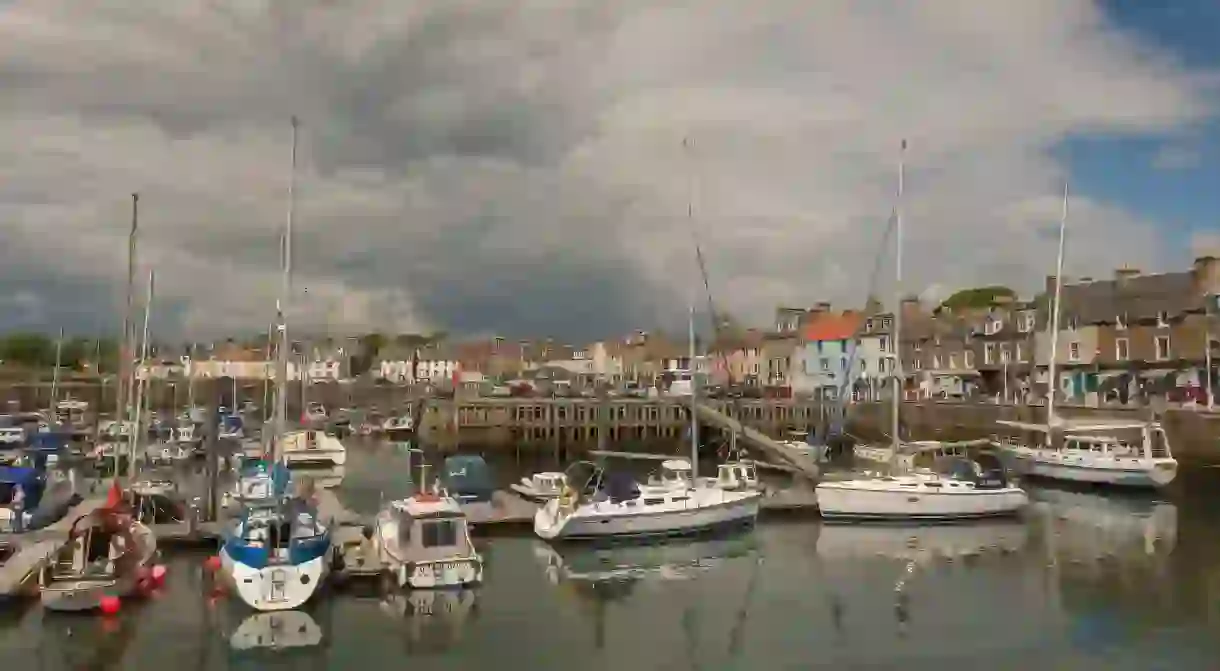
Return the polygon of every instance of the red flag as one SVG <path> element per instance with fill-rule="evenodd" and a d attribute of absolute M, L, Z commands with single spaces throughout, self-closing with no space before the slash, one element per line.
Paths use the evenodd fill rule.
<path fill-rule="evenodd" d="M 123 500 L 122 491 L 117 480 L 114 480 L 106 498 L 105 507 L 112 508 L 116 507 Z"/>

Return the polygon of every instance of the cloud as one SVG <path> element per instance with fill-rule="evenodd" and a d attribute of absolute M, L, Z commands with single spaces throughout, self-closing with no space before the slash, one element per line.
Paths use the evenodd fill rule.
<path fill-rule="evenodd" d="M 0 24 L 0 236 L 0 285 L 37 294 L 46 319 L 79 328 L 113 327 L 122 301 L 129 192 L 141 192 L 142 262 L 158 268 L 158 332 L 197 335 L 265 328 L 278 290 L 278 235 L 286 214 L 290 114 L 302 116 L 292 314 L 302 328 L 413 330 L 588 338 L 683 321 L 686 303 L 703 300 L 691 240 L 701 239 L 715 298 L 739 317 L 762 322 L 776 303 L 862 302 L 893 198 L 898 138 L 911 139 L 907 159 L 905 292 L 999 281 L 1032 290 L 1052 265 L 1058 189 L 1066 173 L 1051 151 L 1070 135 L 1167 134 L 1211 114 L 1202 80 L 1118 30 L 1092 2 L 1051 0 L 974 3 L 820 3 L 780 0 L 744 8 L 734 0 L 590 3 L 447 1 L 365 1 L 100 3 L 42 0 L 9 5 Z M 1094 275 L 1122 262 L 1154 267 L 1176 260 L 1149 221 L 1083 196 L 1073 201 L 1069 266 Z M 884 296 L 894 289 L 886 279 L 872 287 Z"/>
<path fill-rule="evenodd" d="M 1183 170 L 1197 167 L 1200 163 L 1202 158 L 1199 151 L 1192 148 L 1170 145 L 1165 145 L 1159 149 L 1152 159 L 1152 167 L 1158 170 Z"/>

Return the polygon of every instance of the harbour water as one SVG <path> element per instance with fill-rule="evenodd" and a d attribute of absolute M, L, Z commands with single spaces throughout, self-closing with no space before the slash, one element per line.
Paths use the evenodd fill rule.
<path fill-rule="evenodd" d="M 113 617 L 47 615 L 35 604 L 0 609 L 0 664 L 9 669 L 339 669 L 378 668 L 447 669 L 846 669 L 1106 669 L 1214 669 L 1220 656 L 1220 495 L 1213 493 L 1220 471 L 1184 472 L 1180 485 L 1158 497 L 1030 487 L 1036 502 L 1022 522 L 910 529 L 901 527 L 825 527 L 812 520 L 766 521 L 750 534 L 659 546 L 554 550 L 526 535 L 480 539 L 487 563 L 486 584 L 476 592 L 386 598 L 371 586 L 332 591 L 303 613 L 272 621 L 214 594 L 200 553 L 172 554 L 169 579 L 160 594 Z M 350 507 L 372 513 L 381 498 L 403 495 L 406 454 L 388 446 L 352 447 L 340 495 Z M 516 479 L 513 463 L 496 463 L 501 479 Z M 535 460 L 521 470 L 555 466 Z"/>

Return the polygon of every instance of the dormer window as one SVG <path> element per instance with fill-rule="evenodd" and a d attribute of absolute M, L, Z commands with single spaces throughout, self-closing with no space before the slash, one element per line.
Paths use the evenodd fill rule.
<path fill-rule="evenodd" d="M 1125 313 L 1116 316 L 1116 320 L 1115 325 L 1116 329 L 1123 330 L 1127 329 L 1127 317 Z"/>
<path fill-rule="evenodd" d="M 865 331 L 867 332 L 871 332 L 873 328 L 873 320 L 870 319 L 865 321 Z"/>
<path fill-rule="evenodd" d="M 1017 329 L 1021 332 L 1029 332 L 1034 330 L 1035 322 L 1035 314 L 1032 312 L 1025 312 L 1022 316 Z"/>
<path fill-rule="evenodd" d="M 1002 326 L 1002 322 L 997 319 L 991 319 L 986 322 L 984 329 L 985 335 L 993 335 L 999 332 Z"/>
<path fill-rule="evenodd" d="M 1168 326 L 1168 314 L 1164 311 L 1160 311 L 1157 315 L 1157 327 L 1163 328 Z"/>

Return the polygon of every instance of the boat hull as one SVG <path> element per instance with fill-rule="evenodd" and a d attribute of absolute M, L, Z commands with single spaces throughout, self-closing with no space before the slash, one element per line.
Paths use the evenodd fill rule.
<path fill-rule="evenodd" d="M 123 597 L 129 592 L 119 580 L 111 579 L 102 579 L 94 580 L 85 579 L 57 582 L 40 588 L 40 599 L 43 607 L 49 610 L 61 612 L 81 612 L 94 610 L 100 608 L 102 600 L 108 597 Z"/>
<path fill-rule="evenodd" d="M 406 564 L 400 564 L 396 569 L 399 586 L 414 589 L 444 589 L 472 587 L 482 583 L 482 561 L 477 558 L 467 558 Z"/>
<path fill-rule="evenodd" d="M 222 549 L 220 556 L 225 578 L 239 598 L 253 609 L 264 612 L 296 609 L 308 602 L 327 578 L 329 567 L 326 555 L 298 564 L 275 564 L 259 569 L 234 560 L 226 550 Z"/>
<path fill-rule="evenodd" d="M 1020 512 L 1028 503 L 1028 497 L 1022 489 L 1009 487 L 994 489 L 971 489 L 953 493 L 945 492 L 915 491 L 897 486 L 887 487 L 880 481 L 845 481 L 820 484 L 815 491 L 821 516 L 828 520 L 861 521 L 875 520 L 884 521 L 949 521 L 1011 516 Z"/>
<path fill-rule="evenodd" d="M 1015 451 L 1010 453 L 1016 470 L 1022 475 L 1056 480 L 1136 488 L 1157 488 L 1167 486 L 1177 477 L 1177 461 L 1170 459 L 1091 459 L 1069 455 L 1042 455 L 1032 452 Z"/>
<path fill-rule="evenodd" d="M 693 534 L 751 523 L 756 520 L 762 496 L 755 493 L 744 493 L 720 503 L 652 512 L 629 514 L 578 514 L 564 515 L 559 512 L 559 501 L 551 500 L 536 513 L 534 526 L 536 535 L 545 540 L 583 540 L 614 537 L 645 538 Z"/>

